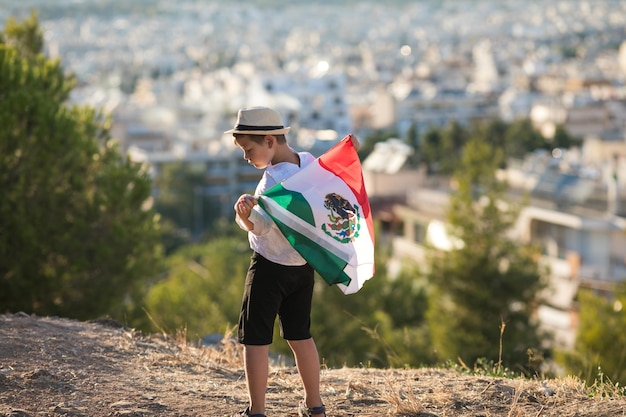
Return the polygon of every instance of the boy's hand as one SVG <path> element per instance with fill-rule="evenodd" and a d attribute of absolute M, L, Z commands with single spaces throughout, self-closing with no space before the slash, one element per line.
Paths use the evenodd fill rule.
<path fill-rule="evenodd" d="M 257 199 L 249 194 L 245 194 L 240 196 L 235 204 L 234 209 L 238 216 L 243 220 L 247 220 L 251 213 L 253 208 L 257 203 Z"/>

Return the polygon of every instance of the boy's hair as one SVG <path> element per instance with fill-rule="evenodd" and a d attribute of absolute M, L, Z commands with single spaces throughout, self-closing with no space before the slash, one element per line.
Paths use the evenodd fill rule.
<path fill-rule="evenodd" d="M 235 140 L 239 138 L 247 137 L 251 140 L 259 144 L 263 143 L 264 137 L 267 135 L 256 135 L 244 134 L 238 133 L 240 134 L 233 134 Z M 282 144 L 286 143 L 287 142 L 286 137 L 284 134 L 276 135 L 277 134 L 272 134 L 276 139 L 277 143 Z"/>

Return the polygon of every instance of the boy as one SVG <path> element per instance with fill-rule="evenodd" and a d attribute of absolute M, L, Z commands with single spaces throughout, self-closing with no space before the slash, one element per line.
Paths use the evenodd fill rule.
<path fill-rule="evenodd" d="M 314 280 L 314 270 L 291 246 L 268 215 L 257 206 L 257 198 L 244 193 L 235 203 L 236 223 L 247 232 L 253 254 L 246 278 L 238 329 L 238 341 L 244 345 L 244 366 L 249 395 L 249 407 L 236 416 L 265 417 L 265 398 L 268 379 L 269 347 L 272 341 L 274 322 L 278 314 L 282 337 L 286 339 L 294 355 L 297 369 L 305 389 L 305 397 L 298 410 L 299 416 L 326 416 L 320 393 L 320 362 L 318 352 L 310 331 L 310 317 Z M 291 176 L 315 160 L 309 152 L 295 152 L 287 143 L 285 135 L 291 128 L 284 126 L 279 113 L 265 106 L 239 109 L 236 126 L 225 133 L 232 133 L 236 145 L 242 149 L 244 159 L 255 167 L 265 171 L 255 191 L 257 196 L 281 181 Z"/>

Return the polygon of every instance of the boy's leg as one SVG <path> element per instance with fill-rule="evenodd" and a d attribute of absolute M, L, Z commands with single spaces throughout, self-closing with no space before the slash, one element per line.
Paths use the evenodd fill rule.
<path fill-rule="evenodd" d="M 305 391 L 305 402 L 308 407 L 315 407 L 323 405 L 320 393 L 320 362 L 317 349 L 313 339 L 309 338 L 304 340 L 288 340 L 288 343 L 294 353 L 297 369 L 302 380 Z"/>
<path fill-rule="evenodd" d="M 244 345 L 244 366 L 250 401 L 250 414 L 265 414 L 265 401 L 268 378 L 269 354 L 269 345 Z"/>

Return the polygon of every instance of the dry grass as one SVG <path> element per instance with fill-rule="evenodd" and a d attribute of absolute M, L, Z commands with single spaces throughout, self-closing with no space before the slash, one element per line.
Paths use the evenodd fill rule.
<path fill-rule="evenodd" d="M 405 381 L 405 383 L 398 387 L 398 383 L 388 379 L 386 380 L 388 389 L 381 394 L 381 398 L 390 405 L 391 408 L 394 415 L 419 415 L 425 410 L 420 399 L 416 394 L 416 389 L 414 386 L 413 381 Z"/>
<path fill-rule="evenodd" d="M 25 417 L 66 416 L 70 417 L 149 416 L 187 417 L 196 416 L 228 416 L 246 407 L 247 393 L 242 368 L 242 350 L 229 333 L 218 345 L 205 347 L 189 343 L 183 329 L 173 335 L 146 335 L 105 323 L 85 323 L 55 318 L 42 318 L 25 315 L 0 315 L 0 417 Z M 321 386 L 329 417 L 353 416 L 440 417 L 617 417 L 626 417 L 626 401 L 619 387 L 603 379 L 589 388 L 575 377 L 568 377 L 543 381 L 464 371 L 460 366 L 456 369 L 432 368 L 400 369 L 343 368 L 322 370 Z M 295 416 L 295 406 L 303 396 L 299 377 L 293 366 L 276 364 L 271 367 L 267 396 L 267 416 Z"/>

